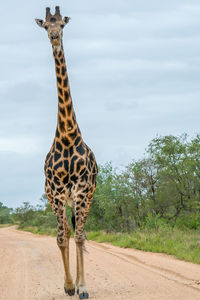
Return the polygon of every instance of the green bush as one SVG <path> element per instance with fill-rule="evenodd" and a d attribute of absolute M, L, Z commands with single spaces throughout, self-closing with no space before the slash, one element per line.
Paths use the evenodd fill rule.
<path fill-rule="evenodd" d="M 12 209 L 8 208 L 9 207 L 4 206 L 2 202 L 0 202 L 0 224 L 8 224 L 13 223 L 12 214 Z"/>
<path fill-rule="evenodd" d="M 187 213 L 183 214 L 177 218 L 175 223 L 177 228 L 183 229 L 187 229 L 185 228 L 196 230 L 200 229 L 200 217 L 199 213 Z"/>
<path fill-rule="evenodd" d="M 169 227 L 168 223 L 166 219 L 160 217 L 160 215 L 157 215 L 153 216 L 152 214 L 148 214 L 143 223 L 143 224 L 142 228 L 151 229 L 155 229 L 157 230 L 163 228 L 167 228 Z"/>

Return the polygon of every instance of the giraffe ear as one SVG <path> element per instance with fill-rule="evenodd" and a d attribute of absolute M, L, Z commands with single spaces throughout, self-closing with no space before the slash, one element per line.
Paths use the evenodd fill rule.
<path fill-rule="evenodd" d="M 69 17 L 65 17 L 64 16 L 63 21 L 65 25 L 68 23 L 71 18 Z"/>
<path fill-rule="evenodd" d="M 43 25 L 44 21 L 41 19 L 35 19 L 36 22 L 38 26 L 43 27 Z"/>

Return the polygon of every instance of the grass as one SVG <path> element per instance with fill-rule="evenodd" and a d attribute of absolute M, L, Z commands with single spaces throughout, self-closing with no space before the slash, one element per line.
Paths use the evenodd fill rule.
<path fill-rule="evenodd" d="M 200 264 L 200 231 L 190 230 L 182 230 L 166 226 L 156 229 L 141 229 L 129 234 L 127 233 L 106 233 L 102 231 L 92 232 L 87 232 L 87 239 L 95 241 L 101 243 L 106 242 L 119 247 L 126 248 L 131 248 L 146 251 L 158 253 L 164 253 L 170 255 L 172 255 L 178 259 L 183 260 L 194 263 Z M 23 230 L 37 234 L 56 236 L 56 229 L 48 228 L 44 227 L 28 226 L 20 226 L 19 229 Z"/>
<path fill-rule="evenodd" d="M 0 224 L 0 228 L 3 228 L 13 226 L 13 224 Z"/>
<path fill-rule="evenodd" d="M 113 234 L 102 232 L 103 231 L 87 233 L 87 237 L 88 239 L 102 243 L 103 242 L 107 242 L 113 245 L 125 248 L 132 248 L 147 251 L 159 253 L 163 253 L 171 255 L 179 259 L 195 263 L 200 264 L 200 231 L 195 231 L 189 230 L 185 231 L 177 229 L 169 228 L 161 228 L 157 230 L 154 229 L 150 230 L 151 229 L 138 230 L 133 233 L 129 234 L 125 234 L 119 233 L 118 234 L 112 233 Z"/>
<path fill-rule="evenodd" d="M 23 231 L 27 231 L 35 234 L 48 235 L 52 236 L 56 236 L 57 232 L 58 231 L 54 228 L 48 228 L 40 226 L 41 227 L 35 226 L 19 226 L 18 229 Z"/>

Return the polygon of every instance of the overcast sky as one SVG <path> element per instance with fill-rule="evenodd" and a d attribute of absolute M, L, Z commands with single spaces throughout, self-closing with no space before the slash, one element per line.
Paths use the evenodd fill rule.
<path fill-rule="evenodd" d="M 35 205 L 44 191 L 44 179 L 43 170 L 44 160 L 53 140 L 56 126 L 57 100 L 56 84 L 52 51 L 46 32 L 36 25 L 34 18 L 44 18 L 46 5 L 53 7 L 60 4 L 62 14 L 71 17 L 70 24 L 64 28 L 64 46 L 73 100 L 78 122 L 85 140 L 95 153 L 98 163 L 112 161 L 115 166 L 123 166 L 131 161 L 142 157 L 149 142 L 157 135 L 175 134 L 179 135 L 185 132 L 192 136 L 199 132 L 200 104 L 200 0 L 170 0 L 166 1 L 154 0 L 109 0 L 93 1 L 89 0 L 63 1 L 44 1 L 6 0 L 1 3 L 0 78 L 0 201 L 10 207 L 17 207 L 24 201 L 29 201 Z"/>

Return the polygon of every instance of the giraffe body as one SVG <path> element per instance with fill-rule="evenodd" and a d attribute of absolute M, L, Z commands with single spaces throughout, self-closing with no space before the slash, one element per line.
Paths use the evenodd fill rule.
<path fill-rule="evenodd" d="M 57 243 L 61 251 L 65 273 L 65 280 L 64 287 L 66 293 L 71 296 L 75 294 L 75 287 L 70 273 L 69 262 L 69 248 L 70 226 L 66 217 L 65 209 L 67 204 L 71 207 L 75 221 L 75 237 L 77 256 L 77 265 L 76 286 L 80 299 L 87 299 L 88 297 L 84 276 L 83 245 L 85 240 L 84 227 L 91 205 L 96 186 L 97 166 L 94 154 L 84 142 L 76 120 L 71 97 L 62 41 L 62 29 L 68 23 L 69 19 L 68 17 L 61 18 L 59 7 L 56 7 L 55 15 L 51 15 L 49 7 L 46 10 L 46 21 L 36 19 L 37 24 L 46 29 L 52 45 L 56 71 L 58 95 L 58 116 L 56 134 L 50 151 L 47 155 L 45 162 L 45 174 L 46 178 L 45 185 L 45 191 L 53 211 L 57 218 L 58 225 L 57 230 Z"/>

